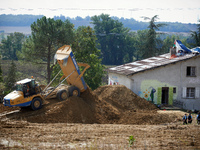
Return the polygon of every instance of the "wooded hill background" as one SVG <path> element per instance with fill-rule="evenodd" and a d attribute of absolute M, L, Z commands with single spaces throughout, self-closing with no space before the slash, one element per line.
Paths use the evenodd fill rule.
<path fill-rule="evenodd" d="M 0 26 L 29 26 L 34 22 L 43 17 L 43 15 L 8 15 L 2 14 L 4 15 L 0 15 Z M 164 22 L 168 25 L 163 27 L 162 28 L 161 26 L 160 31 L 169 32 L 188 32 L 196 30 L 196 24 L 188 24 L 176 22 Z M 148 22 L 141 22 L 137 21 L 134 19 L 133 18 L 129 19 L 124 18 L 112 17 L 112 19 L 117 20 L 120 22 L 122 22 L 124 26 L 125 27 L 129 28 L 134 31 L 138 30 L 142 30 L 147 29 L 147 28 L 149 24 Z M 93 24 L 91 24 L 91 18 L 92 17 L 88 16 L 84 18 L 78 16 L 75 18 L 66 17 L 61 15 L 62 16 L 54 16 L 54 20 L 60 19 L 63 21 L 65 21 L 67 19 L 76 26 L 74 27 L 77 28 L 80 26 L 89 26 L 93 27 Z M 0 30 L 0 32 L 3 32 L 3 30 Z M 163 22 L 159 22 L 157 23 L 161 23 Z"/>

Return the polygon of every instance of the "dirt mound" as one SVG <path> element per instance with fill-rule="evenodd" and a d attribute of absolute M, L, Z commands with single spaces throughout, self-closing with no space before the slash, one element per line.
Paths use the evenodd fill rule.
<path fill-rule="evenodd" d="M 120 85 L 116 85 L 112 86 L 103 86 L 94 91 L 88 88 L 85 92 L 83 92 L 79 98 L 74 96 L 69 98 L 65 101 L 60 101 L 59 103 L 57 99 L 50 99 L 46 100 L 45 104 L 42 109 L 36 111 L 32 111 L 26 108 L 22 109 L 17 113 L 6 115 L 10 118 L 27 120 L 28 122 L 43 123 L 84 123 L 89 124 L 87 123 L 111 124 L 115 123 L 124 124 L 158 124 L 163 123 L 170 122 L 175 120 L 175 118 L 164 115 L 157 113 L 157 109 L 154 104 L 148 102 L 144 99 L 141 98 L 135 94 L 130 90 L 124 86 Z"/>
<path fill-rule="evenodd" d="M 163 114 L 157 113 L 158 108 L 153 104 L 138 96 L 129 89 L 123 85 L 117 85 L 113 86 L 107 85 L 106 86 L 102 86 L 95 90 L 94 92 L 97 96 L 98 94 L 99 99 L 108 103 L 113 107 L 115 107 L 120 113 L 119 118 L 113 123 L 126 124 L 157 124 L 173 122 L 175 119 L 176 121 L 176 116 L 172 116 L 167 114 Z"/>
<path fill-rule="evenodd" d="M 124 111 L 125 110 L 136 110 L 140 109 L 151 110 L 157 109 L 157 107 L 151 103 L 142 98 L 138 96 L 125 86 L 123 85 L 117 85 L 113 86 L 107 85 L 106 86 L 102 86 L 98 88 L 98 89 L 94 91 L 95 94 L 99 96 L 99 98 L 104 100 L 108 102 L 114 106 L 118 107 L 116 108 L 120 108 Z"/>
<path fill-rule="evenodd" d="M 81 97 L 75 97 L 77 96 L 70 97 L 65 101 L 60 101 L 59 103 L 57 99 L 50 99 L 46 100 L 45 104 L 42 109 L 35 111 L 31 111 L 27 108 L 24 108 L 13 116 L 13 114 L 7 116 L 11 118 L 27 120 L 28 122 L 41 123 L 113 123 L 117 118 L 117 121 L 120 117 L 120 112 L 114 107 L 110 104 L 105 101 L 99 99 L 97 95 L 96 95 L 88 88 L 85 92 L 81 94 Z"/>
<path fill-rule="evenodd" d="M 44 108 L 38 111 L 37 112 L 38 115 L 30 116 L 26 114 L 24 117 L 30 122 L 45 123 L 92 123 L 97 122 L 96 119 L 95 115 L 93 111 L 90 107 L 82 98 L 76 97 L 74 97 L 76 96 L 68 98 L 66 101 L 60 101 L 62 102 L 55 103 L 52 105 L 44 106 Z M 51 101 L 53 100 L 48 100 Z"/>

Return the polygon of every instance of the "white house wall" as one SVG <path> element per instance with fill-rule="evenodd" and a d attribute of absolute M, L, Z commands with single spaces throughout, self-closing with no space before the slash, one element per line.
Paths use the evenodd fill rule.
<path fill-rule="evenodd" d="M 150 101 L 152 101 L 152 99 L 155 104 L 159 104 L 161 103 L 159 95 L 163 95 L 162 94 L 160 89 L 163 87 L 169 87 L 169 99 L 172 99 L 171 103 L 179 106 L 185 109 L 195 110 L 200 110 L 200 100 L 199 96 L 200 82 L 200 57 L 196 57 L 198 58 L 193 58 L 188 60 L 182 61 L 177 62 L 173 64 L 169 64 L 165 66 L 160 66 L 160 67 L 149 70 L 143 71 L 144 72 L 139 72 L 128 77 L 124 75 L 120 75 L 115 73 L 109 73 L 109 77 L 113 78 L 113 77 L 117 79 L 119 84 L 122 84 L 126 86 L 130 89 L 135 93 L 144 98 Z M 193 99 L 183 98 L 183 88 L 186 87 L 194 87 L 197 89 L 196 94 L 198 94 L 195 99 Z M 196 66 L 196 77 L 188 77 L 186 76 L 186 72 L 187 66 Z M 176 92 L 171 91 L 175 88 Z"/>
<path fill-rule="evenodd" d="M 133 84 L 133 83 L 132 79 L 131 79 L 126 76 L 114 73 L 109 73 L 109 75 L 108 84 L 111 85 L 111 84 L 114 85 L 114 84 L 119 85 L 125 85 L 127 88 L 132 89 L 131 87 Z"/>

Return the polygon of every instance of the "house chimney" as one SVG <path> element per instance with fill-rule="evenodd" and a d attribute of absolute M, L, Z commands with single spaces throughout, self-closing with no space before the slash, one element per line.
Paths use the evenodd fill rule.
<path fill-rule="evenodd" d="M 177 57 L 176 54 L 176 47 L 171 47 L 170 50 L 170 59 L 176 58 Z"/>

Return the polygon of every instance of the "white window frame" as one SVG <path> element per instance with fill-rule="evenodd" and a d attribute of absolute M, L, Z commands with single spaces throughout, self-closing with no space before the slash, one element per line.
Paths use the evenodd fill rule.
<path fill-rule="evenodd" d="M 195 99 L 196 97 L 196 99 L 200 97 L 200 87 L 183 87 L 182 96 L 184 98 Z M 194 88 L 195 89 L 194 92 L 194 97 L 190 96 L 188 96 L 187 91 L 189 90 L 186 90 L 190 88 Z M 189 95 L 191 95 L 190 93 Z"/>
<path fill-rule="evenodd" d="M 186 92 L 186 98 L 190 98 L 194 99 L 195 97 L 195 90 L 196 92 L 195 87 L 187 87 Z"/>

